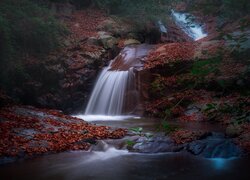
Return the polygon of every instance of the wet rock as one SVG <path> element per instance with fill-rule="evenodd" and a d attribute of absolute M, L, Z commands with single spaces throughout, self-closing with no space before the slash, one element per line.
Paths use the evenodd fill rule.
<path fill-rule="evenodd" d="M 191 105 L 187 107 L 187 112 L 186 110 L 185 115 L 194 115 L 192 114 L 196 113 L 200 112 L 201 109 L 194 105 Z"/>
<path fill-rule="evenodd" d="M 40 140 L 39 142 L 32 140 L 34 141 L 30 141 L 28 144 L 29 147 L 36 148 L 45 148 L 49 147 L 49 143 L 45 140 Z"/>
<path fill-rule="evenodd" d="M 170 152 L 175 152 L 179 151 L 184 147 L 181 145 L 176 145 L 172 139 L 166 136 L 157 136 L 150 138 L 142 137 L 137 140 L 132 148 L 132 151 L 140 152 L 141 153 L 153 153 Z"/>
<path fill-rule="evenodd" d="M 204 120 L 203 113 L 201 111 L 201 107 L 198 106 L 200 105 L 196 105 L 192 104 L 194 105 L 189 105 L 187 108 L 186 112 L 185 113 L 186 116 L 190 116 L 192 117 L 191 120 L 194 121 L 200 121 Z"/>
<path fill-rule="evenodd" d="M 241 155 L 243 153 L 242 152 L 239 147 L 234 144 L 231 139 L 226 139 L 223 134 L 217 133 L 213 133 L 212 136 L 210 136 L 205 139 L 201 140 L 197 140 L 190 143 L 186 146 L 187 151 L 195 155 L 199 155 L 204 157 L 207 158 L 224 158 L 237 157 Z"/>
<path fill-rule="evenodd" d="M 193 154 L 196 155 L 198 155 L 202 153 L 206 146 L 206 143 L 202 141 L 199 141 L 199 143 L 195 142 L 190 143 L 188 146 L 187 150 Z"/>
<path fill-rule="evenodd" d="M 13 129 L 13 132 L 20 136 L 24 137 L 28 139 L 32 139 L 34 135 L 38 133 L 36 130 L 32 129 L 27 129 L 15 128 L 17 129 Z"/>
<path fill-rule="evenodd" d="M 91 150 L 94 151 L 106 151 L 107 150 L 109 146 L 105 141 L 101 140 L 102 141 L 98 141 L 96 145 L 91 147 Z"/>

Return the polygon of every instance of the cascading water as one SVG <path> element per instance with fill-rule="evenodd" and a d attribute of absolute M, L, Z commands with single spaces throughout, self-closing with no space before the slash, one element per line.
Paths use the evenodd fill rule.
<path fill-rule="evenodd" d="M 88 104 L 86 109 L 85 114 L 90 115 L 88 114 L 107 115 L 120 115 L 122 114 L 122 110 L 124 103 L 124 96 L 125 92 L 128 82 L 129 76 L 133 76 L 133 72 L 128 70 L 129 71 L 109 71 L 110 67 L 110 66 L 104 69 L 100 75 L 100 76 L 96 84 Z"/>
<path fill-rule="evenodd" d="M 96 83 L 85 111 L 85 115 L 78 115 L 77 117 L 87 120 L 117 120 L 127 118 L 135 117 L 134 114 L 139 103 L 139 94 L 137 88 L 135 71 L 140 70 L 143 65 L 141 61 L 147 54 L 152 47 L 152 46 L 144 44 L 140 45 L 133 45 L 125 47 L 117 57 L 111 62 L 109 66 L 104 68 L 101 73 Z M 128 116 L 124 116 L 125 114 L 130 115 Z"/>
<path fill-rule="evenodd" d="M 207 36 L 206 32 L 205 34 L 202 27 L 202 26 L 196 23 L 191 20 L 192 15 L 191 15 L 187 13 L 183 13 L 175 12 L 173 9 L 172 11 L 172 15 L 174 18 L 177 25 L 188 35 L 195 40 L 195 41 L 203 38 Z"/>

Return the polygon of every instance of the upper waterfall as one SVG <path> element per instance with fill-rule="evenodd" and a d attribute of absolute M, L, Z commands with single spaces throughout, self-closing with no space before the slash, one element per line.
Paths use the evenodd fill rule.
<path fill-rule="evenodd" d="M 203 30 L 202 26 L 192 21 L 191 17 L 193 16 L 187 13 L 183 13 L 175 12 L 173 9 L 172 11 L 172 15 L 174 18 L 177 25 L 188 35 L 195 40 L 195 41 L 203 38 L 207 36 L 207 35 Z"/>

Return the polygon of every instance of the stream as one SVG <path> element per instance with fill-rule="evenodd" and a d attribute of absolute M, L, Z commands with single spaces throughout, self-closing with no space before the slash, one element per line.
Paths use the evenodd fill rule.
<path fill-rule="evenodd" d="M 187 179 L 249 179 L 249 170 L 250 158 L 204 158 L 199 156 L 195 156 L 185 152 L 171 153 L 162 153 L 150 154 L 129 152 L 126 150 L 119 150 L 106 144 L 103 151 L 95 150 L 86 152 L 82 151 L 67 152 L 43 156 L 28 160 L 19 161 L 15 163 L 5 165 L 0 167 L 0 179 L 6 180 L 17 179 L 51 179 L 70 180 L 113 179 L 121 180 L 132 179 L 150 179 Z M 115 127 L 123 127 L 127 128 L 141 126 L 144 131 L 151 132 L 155 129 L 159 121 L 140 118 L 142 119 L 130 119 L 119 121 L 92 121 L 99 125 L 105 124 Z M 221 132 L 221 129 L 210 124 L 198 123 L 189 124 L 182 123 L 181 126 L 188 129 L 213 129 L 214 131 Z"/>
<path fill-rule="evenodd" d="M 22 179 L 31 180 L 45 179 L 60 180 L 96 180 L 100 179 L 109 180 L 122 180 L 133 179 L 137 180 L 186 179 L 214 179 L 212 180 L 221 179 L 232 180 L 237 179 L 241 180 L 246 179 L 250 179 L 249 171 L 250 157 L 210 158 L 206 158 L 202 156 L 196 156 L 186 151 L 172 152 L 146 153 L 130 152 L 126 149 L 122 148 L 116 148 L 115 144 L 117 140 L 109 140 L 109 143 L 103 141 L 99 141 L 99 148 L 95 147 L 91 150 L 87 151 L 73 151 L 54 154 L 37 157 L 29 160 L 20 160 L 14 163 L 4 165 L 0 166 L 0 180 Z M 76 116 L 98 125 L 110 126 L 114 128 L 125 128 L 142 127 L 144 133 L 149 132 L 156 133 L 159 120 L 155 119 L 140 118 L 140 115 L 130 116 L 131 115 L 123 116 L 125 114 L 133 114 L 138 109 L 140 102 L 137 98 L 139 89 L 136 85 L 135 72 L 140 70 L 142 66 L 141 60 L 144 58 L 152 47 L 144 44 L 143 45 L 126 47 L 111 63 L 108 67 L 104 68 L 93 91 L 89 102 L 86 109 L 85 114 Z M 220 133 L 224 130 L 217 125 L 201 122 L 203 123 L 189 123 L 169 122 L 173 125 L 177 125 L 183 129 L 212 131 L 216 133 Z M 186 32 L 195 40 L 206 36 L 198 25 Z M 186 16 L 173 11 L 173 16 L 176 20 L 177 25 L 181 26 L 185 30 L 187 25 Z M 194 37 L 195 32 L 198 35 Z"/>

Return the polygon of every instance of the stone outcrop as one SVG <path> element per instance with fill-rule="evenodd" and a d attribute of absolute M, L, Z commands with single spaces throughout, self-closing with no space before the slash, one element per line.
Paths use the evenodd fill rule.
<path fill-rule="evenodd" d="M 63 114 L 61 111 L 44 109 L 38 109 L 31 106 L 14 106 L 7 108 L 0 108 L 0 115 L 0 164 L 10 163 L 20 159 L 30 158 L 39 155 L 62 152 L 72 150 L 86 150 L 90 148 L 91 144 L 94 144 L 97 140 L 110 138 L 111 139 L 117 139 L 122 137 L 126 134 L 126 130 L 122 129 L 112 129 L 106 126 L 97 126 L 86 122 L 80 119 Z"/>
<path fill-rule="evenodd" d="M 20 95 L 22 99 L 22 101 L 28 104 L 33 104 L 37 105 L 41 107 L 62 109 L 67 112 L 71 112 L 74 110 L 80 110 L 86 102 L 93 85 L 100 69 L 107 63 L 108 57 L 107 51 L 103 47 L 94 45 L 89 45 L 87 41 L 84 41 L 75 46 L 71 46 L 64 51 L 55 53 L 50 55 L 47 60 L 36 65 L 33 64 L 27 65 L 27 69 L 29 69 L 30 74 L 32 77 L 32 81 L 23 84 L 23 90 Z"/>

